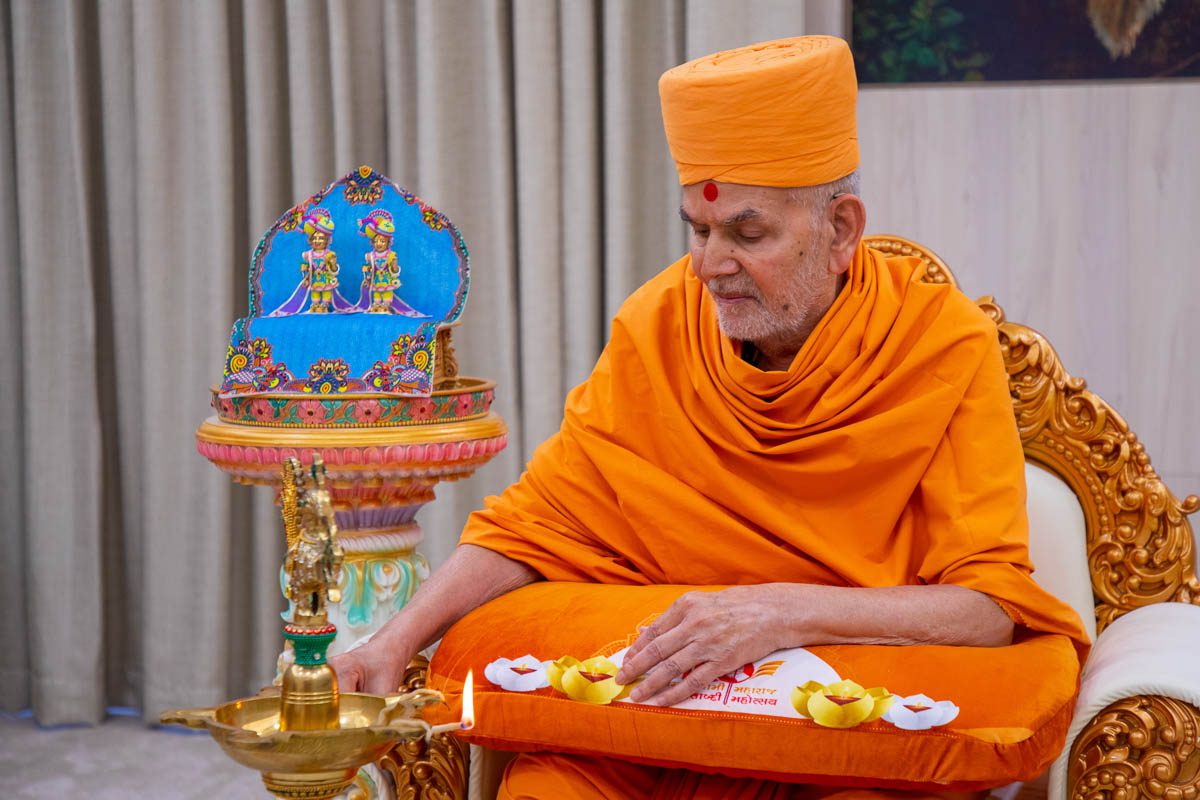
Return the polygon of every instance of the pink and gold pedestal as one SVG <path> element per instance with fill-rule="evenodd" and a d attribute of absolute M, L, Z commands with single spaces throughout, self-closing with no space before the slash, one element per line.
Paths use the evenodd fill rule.
<path fill-rule="evenodd" d="M 416 513 L 433 499 L 436 484 L 468 477 L 506 446 L 507 428 L 502 419 L 490 410 L 494 384 L 480 379 L 439 376 L 438 389 L 429 398 L 358 394 L 295 396 L 262 394 L 251 397 L 222 397 L 214 391 L 216 415 L 204 421 L 196 432 L 197 450 L 239 483 L 272 486 L 278 503 L 280 464 L 289 456 L 310 464 L 314 451 L 324 459 L 345 558 L 340 585 L 341 602 L 329 604 L 329 619 L 340 632 L 328 652 L 334 656 L 375 631 L 407 602 L 428 573 L 428 564 L 417 548 L 424 537 Z"/>

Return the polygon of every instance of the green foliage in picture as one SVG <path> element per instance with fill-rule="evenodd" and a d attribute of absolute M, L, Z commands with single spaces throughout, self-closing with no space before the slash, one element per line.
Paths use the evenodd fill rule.
<path fill-rule="evenodd" d="M 966 18 L 952 0 L 874 0 L 853 3 L 853 36 L 861 79 L 865 82 L 910 83 L 945 81 L 977 81 L 986 78 L 982 70 L 989 62 L 990 56 L 979 49 L 970 32 L 970 27 L 963 24 Z"/>

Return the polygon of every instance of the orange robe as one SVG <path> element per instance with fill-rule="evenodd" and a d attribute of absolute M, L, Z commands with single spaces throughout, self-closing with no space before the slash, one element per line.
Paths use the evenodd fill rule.
<path fill-rule="evenodd" d="M 461 539 L 529 565 L 550 580 L 632 584 L 745 584 L 789 582 L 868 587 L 953 583 L 988 594 L 1019 626 L 1069 635 L 1085 654 L 1087 637 L 1075 612 L 1033 583 L 1027 547 L 1023 458 L 994 324 L 956 288 L 917 281 L 922 265 L 916 258 L 891 257 L 860 245 L 841 293 L 785 372 L 762 371 L 741 359 L 739 345 L 720 333 L 714 304 L 684 257 L 635 292 L 614 319 L 611 338 L 589 379 L 569 394 L 560 432 L 538 448 L 521 480 L 470 517 Z"/>

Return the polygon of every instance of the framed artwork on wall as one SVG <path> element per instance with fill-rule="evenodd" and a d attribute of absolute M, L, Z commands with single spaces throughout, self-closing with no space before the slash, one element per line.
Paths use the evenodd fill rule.
<path fill-rule="evenodd" d="M 1200 77 L 1200 3 L 1189 0 L 937 0 L 851 0 L 851 36 L 859 79 L 862 84 L 991 81 L 1147 79 Z"/>

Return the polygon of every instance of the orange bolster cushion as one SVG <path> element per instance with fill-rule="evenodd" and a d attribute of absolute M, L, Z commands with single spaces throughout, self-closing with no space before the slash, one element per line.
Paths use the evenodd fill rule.
<path fill-rule="evenodd" d="M 1072 714 L 1079 676 L 1076 650 L 1066 636 L 1030 634 L 1008 647 L 834 645 L 782 651 L 749 664 L 673 708 L 643 706 L 623 699 L 609 675 L 638 631 L 685 592 L 722 587 L 627 586 L 542 581 L 485 604 L 455 624 L 439 645 L 430 667 L 428 686 L 444 693 L 448 702 L 429 721 L 453 721 L 461 713 L 463 684 L 469 669 L 474 675 L 475 727 L 462 736 L 473 744 L 513 751 L 550 751 L 608 756 L 649 764 L 780 781 L 906 789 L 975 790 L 1038 777 L 1060 752 Z"/>

